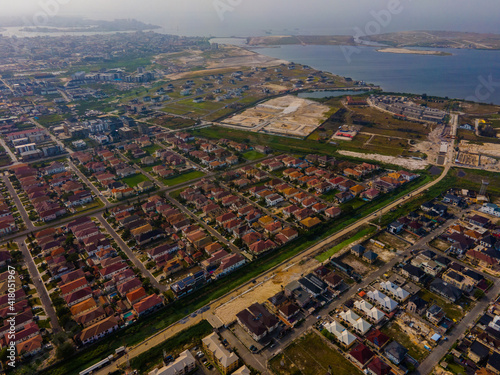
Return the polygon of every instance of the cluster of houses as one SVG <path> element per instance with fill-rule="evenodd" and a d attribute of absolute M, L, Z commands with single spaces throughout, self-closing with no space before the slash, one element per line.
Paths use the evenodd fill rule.
<path fill-rule="evenodd" d="M 438 123 L 442 123 L 446 115 L 446 112 L 439 109 L 427 107 L 428 106 L 421 106 L 415 103 L 406 97 L 402 97 L 383 95 L 379 96 L 375 95 L 371 95 L 369 99 L 370 103 L 386 111 L 392 112 L 397 116 L 403 118 L 408 118 L 414 120 Z"/>
<path fill-rule="evenodd" d="M 221 340 L 217 333 L 215 332 L 201 339 L 203 353 L 207 356 L 209 361 L 213 363 L 222 374 L 245 375 L 250 375 L 250 370 L 244 365 L 240 367 L 240 360 L 237 354 L 227 347 L 227 343 Z M 193 372 L 197 366 L 197 361 L 188 349 L 180 354 L 174 361 L 160 368 L 155 369 L 148 374 L 151 375 L 166 375 L 170 374 L 181 375 L 187 375 Z"/>
<path fill-rule="evenodd" d="M 169 178 L 175 176 L 175 175 L 192 169 L 191 165 L 187 163 L 185 158 L 174 152 L 169 150 L 162 149 L 156 151 L 154 157 L 148 157 L 141 159 L 141 164 L 146 165 L 156 164 L 152 168 L 152 172 L 162 178 Z M 157 163 L 161 161 L 160 165 Z"/>
<path fill-rule="evenodd" d="M 281 170 L 283 177 L 293 184 L 298 194 L 306 190 L 313 193 L 317 196 L 327 193 L 336 191 L 335 200 L 339 204 L 347 202 L 357 197 L 368 201 L 376 198 L 383 193 L 389 192 L 406 183 L 415 179 L 420 176 L 406 171 L 390 172 L 380 177 L 372 178 L 375 174 L 380 174 L 380 167 L 369 163 L 362 163 L 342 170 L 338 173 L 334 173 L 330 168 L 335 166 L 335 159 L 324 156 L 308 155 L 304 160 L 285 155 L 274 158 L 268 159 L 261 163 L 261 168 L 270 172 Z M 366 183 L 362 181 L 370 179 Z"/>
<path fill-rule="evenodd" d="M 477 290 L 486 291 L 489 286 L 488 282 L 483 275 L 475 271 L 456 262 L 451 261 L 448 257 L 439 255 L 430 250 L 425 250 L 408 260 L 399 270 L 400 274 L 413 282 L 425 286 L 432 292 L 442 297 L 446 300 L 452 303 L 456 303 L 463 296 L 468 296 L 473 298 Z"/>
<path fill-rule="evenodd" d="M 106 195 L 118 200 L 125 199 L 134 195 L 152 190 L 156 187 L 150 180 L 142 181 L 133 188 L 121 181 L 124 178 L 135 175 L 139 173 L 137 169 L 130 166 L 124 160 L 117 156 L 111 151 L 104 149 L 93 153 L 89 152 L 79 151 L 71 154 L 71 158 L 79 163 L 79 167 L 84 169 L 89 172 L 91 179 Z"/>
<path fill-rule="evenodd" d="M 363 291 L 359 292 L 357 297 L 346 302 L 337 312 L 332 320 L 324 324 L 323 328 L 329 333 L 328 337 L 332 338 L 346 353 L 346 357 L 354 364 L 366 373 L 374 375 L 385 375 L 397 373 L 406 373 L 403 365 L 407 359 L 408 349 L 395 340 L 391 340 L 391 338 L 380 330 L 381 326 L 394 316 L 395 311 L 399 304 L 393 298 L 403 301 L 402 299 L 394 294 L 401 295 L 401 288 L 395 286 L 389 282 L 385 282 L 367 292 Z M 410 293 L 406 292 L 404 301 Z"/>
<path fill-rule="evenodd" d="M 331 320 L 323 325 L 324 329 L 329 332 L 329 336 L 346 351 L 346 356 L 358 367 L 369 374 L 402 374 L 407 372 L 407 364 L 418 365 L 417 361 L 408 354 L 408 349 L 397 341 L 397 337 L 393 339 L 381 331 L 383 325 L 387 324 L 392 319 L 398 319 L 398 324 L 409 324 L 408 329 L 418 326 L 426 328 L 414 332 L 416 336 L 421 335 L 423 340 L 428 340 L 429 345 L 437 345 L 443 334 L 453 326 L 453 321 L 447 318 L 442 308 L 431 301 L 423 300 L 420 296 L 421 289 L 407 272 L 402 272 L 409 280 L 395 274 L 375 283 L 366 290 L 361 290 L 354 298 L 349 300 L 339 309 Z M 427 251 L 422 253 L 425 257 L 432 255 Z M 403 321 L 396 313 L 402 311 Z M 434 288 L 430 289 L 435 292 Z"/>
<path fill-rule="evenodd" d="M 495 300 L 497 301 L 492 302 L 485 313 L 478 319 L 468 335 L 459 340 L 450 352 L 445 361 L 441 362 L 441 366 L 447 368 L 449 364 L 456 364 L 463 367 L 465 372 L 481 375 L 496 375 L 500 374 L 500 299 Z"/>
<path fill-rule="evenodd" d="M 120 229 L 127 230 L 135 241 L 147 255 L 147 261 L 154 263 L 155 269 L 162 270 L 163 278 L 177 275 L 185 270 L 196 266 L 199 271 L 189 274 L 171 285 L 171 289 L 176 297 L 189 293 L 212 279 L 217 279 L 237 269 L 246 263 L 246 258 L 237 253 L 228 253 L 220 243 L 215 241 L 200 225 L 194 224 L 188 216 L 180 210 L 167 203 L 164 198 L 155 195 L 149 198 L 139 207 L 128 205 L 119 206 L 110 210 L 110 214 Z M 160 221 L 159 227 L 153 227 L 154 221 Z"/>
<path fill-rule="evenodd" d="M 313 272 L 293 281 L 284 287 L 283 290 L 266 300 L 264 304 L 254 303 L 236 314 L 236 322 L 257 342 L 262 343 L 269 342 L 271 334 L 281 336 L 285 334 L 307 316 L 311 314 L 346 289 L 343 279 L 325 267 L 321 266 Z M 284 330 L 277 329 L 280 325 L 285 326 Z"/>
<path fill-rule="evenodd" d="M 203 219 L 210 223 L 214 223 L 215 227 L 228 238 L 241 241 L 241 245 L 246 247 L 251 254 L 258 256 L 298 237 L 298 233 L 295 229 L 272 216 L 268 215 L 254 203 L 238 195 L 232 193 L 230 189 L 221 186 L 210 180 L 204 179 L 183 191 L 180 196 L 184 199 L 187 205 L 195 208 Z"/>
<path fill-rule="evenodd" d="M 480 267 L 487 268 L 496 272 L 500 271 L 500 226 L 496 224 L 495 215 L 488 217 L 491 214 L 473 213 L 468 216 L 460 220 L 455 224 L 449 227 L 447 231 L 440 236 L 441 239 L 446 241 L 449 245 L 449 251 L 459 256 L 464 256 L 474 264 L 481 266 Z"/>
<path fill-rule="evenodd" d="M 18 227 L 16 222 L 16 218 L 12 214 L 11 208 L 13 204 L 13 200 L 9 198 L 10 195 L 6 189 L 5 192 L 0 192 L 0 237 L 3 236 L 8 235 L 17 231 Z M 4 186 L 2 181 L 0 181 L 0 186 Z"/>
<path fill-rule="evenodd" d="M 230 167 L 239 163 L 239 158 L 225 147 L 223 145 L 220 141 L 216 141 L 196 138 L 194 142 L 190 144 L 194 148 L 186 155 L 196 162 L 204 166 L 209 169 L 214 170 Z M 233 146 L 237 147 L 239 146 L 235 145 Z"/>
<path fill-rule="evenodd" d="M 44 341 L 32 308 L 22 284 L 22 280 L 18 277 L 13 280 L 9 277 L 10 273 L 4 267 L 8 264 L 15 267 L 10 251 L 0 251 L 0 265 L 5 271 L 0 274 L 0 290 L 5 291 L 0 297 L 0 317 L 2 320 L 0 327 L 0 348 L 13 345 L 16 349 L 17 355 L 21 358 L 35 355 L 43 349 Z M 6 290 L 11 290 L 12 294 L 9 296 Z M 12 331 L 11 327 L 13 327 L 15 335 L 12 335 Z"/>
<path fill-rule="evenodd" d="M 84 216 L 69 223 L 64 228 L 49 228 L 36 233 L 35 237 L 37 244 L 41 251 L 51 276 L 50 280 L 57 281 L 57 296 L 61 298 L 69 309 L 72 319 L 80 325 L 82 329 L 74 338 L 77 343 L 84 345 L 93 342 L 119 328 L 122 322 L 126 323 L 152 312 L 163 305 L 163 297 L 155 294 L 147 294 L 142 282 L 130 267 L 129 263 L 120 256 L 108 237 L 93 220 Z M 70 254 L 78 254 L 77 260 L 68 261 Z M 90 267 L 90 271 L 84 272 L 82 269 L 84 265 Z M 72 243 L 68 245 L 68 238 L 72 238 Z"/>
<path fill-rule="evenodd" d="M 64 163 L 55 161 L 46 167 L 42 168 L 38 168 L 25 164 L 18 164 L 9 168 L 9 170 L 16 178 L 19 184 L 17 187 L 22 191 L 21 194 L 25 194 L 40 220 L 46 222 L 57 219 L 69 212 L 73 212 L 78 207 L 92 202 L 94 198 L 87 186 L 80 181 L 76 174 L 69 170 Z"/>
<path fill-rule="evenodd" d="M 393 234 L 400 234 L 403 232 L 409 233 L 418 238 L 423 237 L 430 233 L 438 226 L 444 223 L 450 216 L 448 213 L 448 209 L 446 205 L 432 201 L 423 203 L 420 207 L 420 210 L 412 211 L 389 224 L 388 231 Z"/>

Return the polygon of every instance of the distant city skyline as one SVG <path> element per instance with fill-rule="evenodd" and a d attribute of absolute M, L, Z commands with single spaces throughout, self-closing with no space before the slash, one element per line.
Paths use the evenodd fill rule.
<path fill-rule="evenodd" d="M 259 35 L 268 32 L 275 34 L 339 34 L 354 35 L 356 28 L 363 28 L 379 14 L 383 17 L 384 12 L 391 7 L 398 10 L 389 19 L 385 19 L 379 33 L 408 30 L 441 30 L 489 33 L 500 33 L 500 24 L 496 21 L 500 10 L 500 2 L 493 0 L 483 0 L 480 4 L 466 0 L 417 1 L 407 0 L 359 0 L 355 3 L 349 4 L 336 0 L 316 0 L 313 7 L 310 2 L 295 0 L 190 0 L 186 1 L 172 0 L 108 0 L 104 2 L 95 0 L 19 0 L 15 2 L 0 0 L 1 17 L 22 16 L 29 20 L 40 11 L 61 16 L 80 16 L 97 19 L 134 18 L 144 22 L 156 24 L 163 27 L 165 32 L 191 36 L 242 36 Z"/>

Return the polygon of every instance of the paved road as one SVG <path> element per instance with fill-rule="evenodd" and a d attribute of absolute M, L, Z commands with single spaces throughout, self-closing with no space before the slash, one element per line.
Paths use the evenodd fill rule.
<path fill-rule="evenodd" d="M 2 178 L 7 188 L 12 199 L 13 199 L 16 206 L 26 226 L 27 230 L 27 231 L 31 231 L 35 229 L 35 227 L 29 218 L 29 216 L 13 186 L 8 177 L 2 174 Z"/>
<path fill-rule="evenodd" d="M 230 348 L 236 348 L 237 354 L 243 361 L 247 365 L 252 367 L 264 374 L 266 373 L 266 366 L 267 358 L 263 353 L 255 354 L 249 351 L 245 346 L 231 331 L 227 329 L 220 330 L 220 336 L 228 341 Z"/>
<path fill-rule="evenodd" d="M 93 192 L 96 195 L 97 199 L 100 199 L 104 201 L 105 205 L 105 207 L 109 207 L 110 203 L 95 186 L 91 182 L 76 166 L 72 161 L 68 158 L 69 165 L 70 167 L 84 183 L 88 185 L 88 186 Z"/>
<path fill-rule="evenodd" d="M 149 278 L 153 286 L 163 292 L 169 289 L 165 285 L 161 285 L 144 265 L 142 262 L 137 259 L 135 255 L 121 238 L 111 226 L 107 222 L 102 215 L 101 213 L 95 217 L 97 218 L 107 231 L 113 238 L 125 254 L 126 254 L 136 267 L 140 269 L 142 275 Z"/>
<path fill-rule="evenodd" d="M 23 255 L 25 263 L 26 264 L 32 281 L 37 291 L 40 298 L 42 304 L 46 313 L 50 318 L 54 333 L 62 331 L 62 329 L 58 321 L 57 315 L 53 306 L 44 282 L 41 280 L 40 275 L 29 250 L 26 248 L 25 242 L 26 236 L 23 237 L 16 240 L 16 241 Z"/>
<path fill-rule="evenodd" d="M 5 142 L 6 141 L 2 138 L 0 138 L 0 144 L 5 150 L 10 157 L 13 162 L 16 163 L 18 162 L 18 160 L 15 154 L 13 153 L 12 152 Z"/>
<path fill-rule="evenodd" d="M 62 147 L 62 149 L 66 151 L 69 155 L 72 151 L 68 149 L 67 149 L 64 143 L 54 135 L 47 129 L 46 133 L 47 133 L 54 142 Z M 44 129 L 46 128 L 33 118 L 31 118 L 28 120 L 40 128 Z"/>

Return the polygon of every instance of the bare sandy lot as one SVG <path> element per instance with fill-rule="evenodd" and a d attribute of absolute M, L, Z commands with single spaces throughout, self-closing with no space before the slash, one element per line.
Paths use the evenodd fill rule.
<path fill-rule="evenodd" d="M 272 99 L 231 117 L 223 121 L 221 125 L 228 125 L 242 127 L 246 130 L 303 138 L 307 136 L 311 133 L 322 123 L 327 119 L 327 114 L 330 110 L 330 107 L 311 100 L 301 98 L 291 95 Z"/>
<path fill-rule="evenodd" d="M 468 141 L 462 140 L 459 145 L 460 153 L 458 161 L 463 164 L 477 166 L 480 164 L 481 167 L 489 170 L 500 171 L 500 163 L 498 159 L 500 158 L 500 147 L 498 144 L 488 143 L 483 143 L 482 145 L 469 143 Z"/>
<path fill-rule="evenodd" d="M 408 169 L 414 170 L 418 170 L 425 169 L 429 164 L 426 160 L 419 160 L 408 158 L 389 156 L 382 155 L 378 154 L 368 154 L 342 150 L 337 151 L 342 155 L 355 157 L 365 159 L 369 159 L 401 166 Z"/>
<path fill-rule="evenodd" d="M 310 259 L 302 264 L 298 263 L 287 269 L 286 271 L 278 272 L 261 284 L 254 285 L 250 285 L 247 290 L 235 298 L 223 304 L 215 309 L 215 314 L 224 324 L 228 324 L 232 322 L 236 319 L 236 314 L 254 303 L 262 303 L 277 293 L 281 291 L 282 286 L 284 287 L 289 283 L 300 278 L 302 274 L 309 272 L 319 266 L 319 262 L 314 259 Z"/>
<path fill-rule="evenodd" d="M 177 63 L 188 66 L 202 66 L 206 69 L 170 74 L 165 77 L 174 80 L 207 74 L 216 74 L 225 72 L 228 69 L 241 69 L 247 67 L 268 67 L 277 66 L 281 64 L 288 64 L 288 61 L 265 56 L 242 48 L 234 47 L 229 47 L 224 49 L 224 54 L 221 53 L 221 57 L 216 59 L 206 59 L 203 55 L 201 51 L 193 51 L 189 56 L 180 56 L 176 58 Z"/>

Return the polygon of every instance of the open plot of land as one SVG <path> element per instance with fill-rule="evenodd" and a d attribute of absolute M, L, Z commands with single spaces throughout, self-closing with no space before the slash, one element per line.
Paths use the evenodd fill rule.
<path fill-rule="evenodd" d="M 160 117 L 153 119 L 152 122 L 157 125 L 166 127 L 168 128 L 178 130 L 176 129 L 181 129 L 195 125 L 196 122 L 194 120 L 177 117 L 165 115 Z"/>
<path fill-rule="evenodd" d="M 360 152 L 356 152 L 344 150 L 338 150 L 339 154 L 358 158 L 363 159 L 369 159 L 389 164 L 398 165 L 411 170 L 421 170 L 426 168 L 429 164 L 426 160 L 422 160 L 416 159 L 391 156 L 376 154 L 365 154 Z"/>
<path fill-rule="evenodd" d="M 419 338 L 410 336 L 398 323 L 397 321 L 393 321 L 386 325 L 381 331 L 386 334 L 407 348 L 409 351 L 410 356 L 411 356 L 419 362 L 427 356 L 428 352 L 423 346 Z"/>
<path fill-rule="evenodd" d="M 419 296 L 423 299 L 431 303 L 435 303 L 441 307 L 445 313 L 447 317 L 455 321 L 459 320 L 465 315 L 466 311 L 471 308 L 470 301 L 465 301 L 459 300 L 458 303 L 452 303 L 447 301 L 441 297 L 427 290 L 423 289 L 419 292 Z M 469 304 L 466 307 L 464 303 Z M 461 303 L 464 307 L 460 306 Z"/>
<path fill-rule="evenodd" d="M 442 251 L 446 251 L 450 246 L 447 242 L 438 238 L 437 238 L 433 240 L 428 244 Z"/>
<path fill-rule="evenodd" d="M 168 186 L 172 186 L 192 180 L 197 178 L 202 177 L 206 174 L 200 171 L 191 171 L 168 179 L 164 179 L 162 178 L 161 180 L 164 184 Z"/>
<path fill-rule="evenodd" d="M 426 135 L 437 125 L 431 125 L 418 123 L 394 118 L 391 114 L 381 111 L 373 107 L 348 107 L 350 119 L 354 121 L 359 121 L 366 122 L 361 131 L 365 132 L 392 137 L 408 138 L 415 139 L 425 139 Z"/>
<path fill-rule="evenodd" d="M 381 236 L 383 234 L 389 235 L 385 232 L 381 232 L 381 235 L 377 236 L 373 239 L 377 242 L 367 241 L 363 242 L 363 246 L 365 247 L 367 251 L 370 250 L 378 254 L 380 261 L 387 262 L 393 259 L 397 250 L 402 251 L 410 245 L 394 236 L 394 240 L 390 239 L 386 239 Z M 405 245 L 397 245 L 394 247 L 396 241 Z"/>
<path fill-rule="evenodd" d="M 229 324 L 236 319 L 236 314 L 254 303 L 262 303 L 274 295 L 282 290 L 282 286 L 286 285 L 291 282 L 300 278 L 302 274 L 312 270 L 320 264 L 316 260 L 312 259 L 303 263 L 301 262 L 283 271 L 279 271 L 271 278 L 261 284 L 255 285 L 250 285 L 248 290 L 237 297 L 223 304 L 215 310 L 216 316 L 225 324 Z"/>
<path fill-rule="evenodd" d="M 380 241 L 385 244 L 389 247 L 398 250 L 404 250 L 410 246 L 409 244 L 395 236 L 391 234 L 386 231 L 382 231 L 378 235 L 374 237 L 374 240 Z"/>
<path fill-rule="evenodd" d="M 145 147 L 143 147 L 143 150 L 147 152 L 147 153 L 151 155 L 154 154 L 155 151 L 162 149 L 162 147 L 158 145 L 154 144 L 153 145 Z"/>
<path fill-rule="evenodd" d="M 251 144 L 258 144 L 268 146 L 274 150 L 290 153 L 295 153 L 306 154 L 318 152 L 328 155 L 334 155 L 335 153 L 336 147 L 330 144 L 323 144 L 316 141 L 302 140 L 291 138 L 284 138 L 280 136 L 258 133 L 236 129 L 220 127 L 221 126 L 211 126 L 190 131 L 194 136 L 215 139 L 228 138 L 238 142 L 247 142 Z"/>
<path fill-rule="evenodd" d="M 149 181 L 149 179 L 145 176 L 141 174 L 137 174 L 135 175 L 123 178 L 122 181 L 122 182 L 126 184 L 130 187 L 133 188 L 136 186 L 140 183 L 145 181 Z"/>
<path fill-rule="evenodd" d="M 374 270 L 374 266 L 372 266 L 353 255 L 349 254 L 342 258 L 343 262 L 351 266 L 355 271 L 357 273 L 361 275 L 365 275 Z"/>
<path fill-rule="evenodd" d="M 314 332 L 301 337 L 295 341 L 269 362 L 270 367 L 274 374 L 285 375 L 294 375 L 298 374 L 309 375 L 327 374 L 330 365 L 332 370 L 331 374 L 340 375 L 351 375 L 362 374 L 359 370 L 345 358 L 324 341 L 324 339 Z"/>
<path fill-rule="evenodd" d="M 458 156 L 458 161 L 463 164 L 468 165 L 477 166 L 479 165 L 491 170 L 500 171 L 500 145 L 493 143 L 483 143 L 479 144 L 475 143 L 470 143 L 464 140 L 460 142 L 459 146 L 460 152 Z"/>
<path fill-rule="evenodd" d="M 482 181 L 485 180 L 489 182 L 487 192 L 498 196 L 500 195 L 500 174 L 495 172 L 491 172 L 479 170 L 473 170 L 464 168 L 460 168 L 460 175 L 457 169 L 452 170 L 452 175 L 457 178 L 457 186 L 460 186 L 461 188 L 470 189 L 474 190 L 479 191 Z"/>
<path fill-rule="evenodd" d="M 265 157 L 265 154 L 253 150 L 245 153 L 243 155 L 244 158 L 251 161 L 259 159 Z"/>
<path fill-rule="evenodd" d="M 283 97 L 275 98 L 260 104 L 255 107 L 245 110 L 242 114 L 237 114 L 223 121 L 222 125 L 236 126 L 257 132 L 262 132 L 303 138 L 307 136 L 311 133 L 323 122 L 327 119 L 330 107 L 316 102 L 291 95 L 288 95 Z"/>
<path fill-rule="evenodd" d="M 321 262 L 325 261 L 332 256 L 355 242 L 363 238 L 363 237 L 372 233 L 375 231 L 375 227 L 369 227 L 362 230 L 335 246 L 324 252 L 316 257 L 317 260 Z"/>

